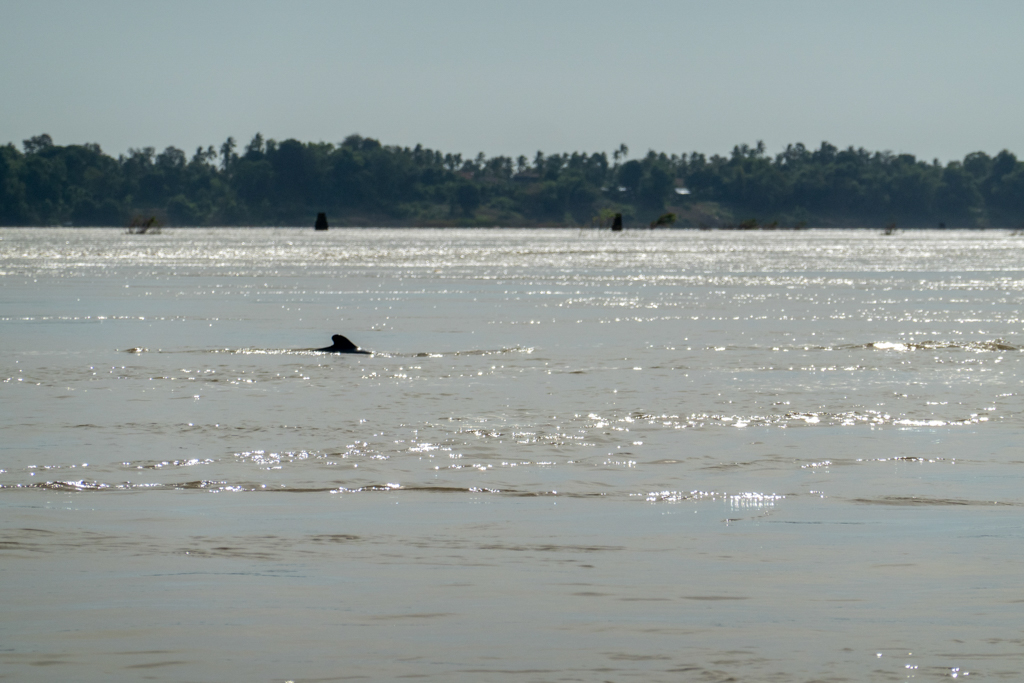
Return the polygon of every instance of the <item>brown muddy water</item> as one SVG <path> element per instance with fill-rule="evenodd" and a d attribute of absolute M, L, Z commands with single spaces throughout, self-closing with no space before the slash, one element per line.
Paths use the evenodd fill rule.
<path fill-rule="evenodd" d="M 896 681 L 1024 679 L 1024 453 L 1022 449 L 1024 237 L 997 231 L 710 233 L 686 231 L 384 230 L 185 229 L 144 236 L 100 229 L 1 229 L 0 251 L 0 681 L 398 681 Z M 335 332 L 346 335 L 373 355 L 317 354 Z"/>

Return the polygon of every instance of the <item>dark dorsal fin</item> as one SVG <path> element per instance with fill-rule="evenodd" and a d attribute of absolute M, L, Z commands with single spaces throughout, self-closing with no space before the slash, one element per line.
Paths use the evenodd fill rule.
<path fill-rule="evenodd" d="M 319 349 L 316 350 L 322 352 L 345 353 L 356 353 L 367 354 L 368 352 L 361 349 L 347 338 L 342 335 L 336 334 L 332 336 L 332 346 Z"/>
<path fill-rule="evenodd" d="M 358 347 L 347 338 L 342 335 L 336 335 L 338 334 L 332 336 L 333 348 L 334 348 L 340 351 L 353 351 L 358 350 Z"/>

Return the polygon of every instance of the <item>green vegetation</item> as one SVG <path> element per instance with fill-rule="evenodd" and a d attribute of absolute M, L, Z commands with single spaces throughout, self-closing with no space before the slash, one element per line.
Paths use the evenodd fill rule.
<path fill-rule="evenodd" d="M 218 147 L 198 148 L 190 158 L 176 147 L 133 149 L 115 160 L 94 144 L 56 146 L 48 134 L 25 140 L 21 152 L 12 143 L 0 148 L 0 225 L 125 226 L 142 216 L 164 225 L 311 225 L 318 212 L 326 211 L 332 225 L 505 226 L 606 226 L 620 212 L 627 226 L 733 227 L 746 229 L 820 226 L 1021 227 L 1024 223 L 1024 163 L 1005 150 L 992 157 L 980 151 L 945 165 L 918 161 L 914 156 L 835 147 L 824 142 L 815 151 L 796 143 L 772 158 L 762 144 L 737 146 L 729 157 L 649 152 L 644 158 L 629 160 L 625 144 L 609 155 L 580 153 L 488 158 L 481 153 L 472 159 L 425 149 L 381 145 L 377 140 L 352 135 L 339 144 L 265 140 L 258 134 L 241 151 L 232 137 Z"/>

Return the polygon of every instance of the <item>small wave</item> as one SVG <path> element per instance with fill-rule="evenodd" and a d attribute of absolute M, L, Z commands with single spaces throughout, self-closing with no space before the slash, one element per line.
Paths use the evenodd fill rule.
<path fill-rule="evenodd" d="M 887 351 L 896 351 L 900 352 L 922 350 L 940 350 L 949 349 L 979 352 L 1006 351 L 1015 351 L 1021 349 L 1001 339 L 993 339 L 995 340 L 958 342 L 954 341 L 933 341 L 929 340 L 918 342 L 873 342 L 865 344 L 863 348 Z"/>
<path fill-rule="evenodd" d="M 8 484 L 0 485 L 0 489 L 39 489 L 55 491 L 75 492 L 120 491 L 196 489 L 223 490 L 247 490 L 242 486 L 230 486 L 227 482 L 203 480 L 168 484 L 154 483 L 135 483 L 131 482 L 109 483 L 96 481 L 74 480 L 59 480 L 22 484 Z"/>
<path fill-rule="evenodd" d="M 327 355 L 328 352 L 323 352 L 313 348 L 303 349 L 263 349 L 247 347 L 236 349 L 213 349 L 200 351 L 200 353 L 239 355 L 314 355 L 318 356 Z"/>
<path fill-rule="evenodd" d="M 31 484 L 16 484 L 0 485 L 0 488 L 7 489 L 43 489 L 57 491 L 98 491 L 112 489 L 111 485 L 96 481 L 90 482 L 83 480 L 75 481 L 50 481 Z"/>
<path fill-rule="evenodd" d="M 693 429 L 719 426 L 732 428 L 818 426 L 828 427 L 864 425 L 890 425 L 902 427 L 948 427 L 979 424 L 990 421 L 988 416 L 973 414 L 967 417 L 947 419 L 915 419 L 905 416 L 896 416 L 879 411 L 864 410 L 860 411 L 826 412 L 806 412 L 790 411 L 782 414 L 756 415 L 735 415 L 696 413 L 687 416 L 669 415 L 651 415 L 639 413 L 617 420 L 621 422 L 645 421 L 676 429 Z"/>
<path fill-rule="evenodd" d="M 0 484 L 0 490 L 42 490 L 64 492 L 107 492 L 111 493 L 126 492 L 138 493 L 148 491 L 205 491 L 210 493 L 287 494 L 318 494 L 341 495 L 385 493 L 396 494 L 424 493 L 429 494 L 480 495 L 496 495 L 521 498 L 541 498 L 545 497 L 579 499 L 645 496 L 647 500 L 660 500 L 672 502 L 671 495 L 675 492 L 663 492 L 659 494 L 640 494 L 553 490 L 538 490 L 476 486 L 460 487 L 439 485 L 403 484 L 395 482 L 346 486 L 313 486 L 269 484 L 262 484 L 251 482 L 231 482 L 223 480 L 200 480 L 166 483 L 137 483 L 133 482 L 107 483 L 98 481 L 72 480 L 60 480 L 22 484 Z M 780 497 L 764 497 L 760 494 L 737 494 L 728 497 L 734 507 L 759 507 L 766 502 Z M 686 493 L 687 499 L 695 496 Z"/>
<path fill-rule="evenodd" d="M 290 355 L 313 356 L 336 355 L 354 355 L 352 354 L 335 354 L 310 348 L 306 349 L 274 349 L 247 347 L 241 348 L 214 348 L 196 349 L 192 348 L 176 349 L 158 349 L 155 353 L 164 354 L 214 354 L 237 355 Z M 151 352 L 145 348 L 132 348 L 123 350 L 129 353 L 136 353 Z M 377 354 L 353 354 L 358 356 L 378 355 Z"/>
<path fill-rule="evenodd" d="M 479 350 L 457 351 L 450 355 L 484 355 L 482 356 L 490 355 L 519 353 L 532 354 L 535 348 L 529 347 L 513 346 L 515 347 L 504 347 L 500 349 L 492 350 Z"/>
<path fill-rule="evenodd" d="M 855 503 L 878 505 L 907 506 L 991 506 L 995 505 L 1010 506 L 1017 506 L 1017 503 L 993 501 L 985 501 L 950 498 L 937 498 L 913 496 L 887 496 L 876 498 L 856 498 L 851 501 Z"/>
<path fill-rule="evenodd" d="M 1022 349 L 1000 338 L 991 340 L 979 341 L 944 341 L 928 340 L 917 342 L 900 342 L 880 341 L 864 343 L 854 343 L 827 345 L 813 344 L 799 344 L 770 347 L 772 351 L 810 351 L 819 352 L 870 349 L 874 350 L 903 352 L 921 350 L 962 350 L 978 352 L 1015 351 Z M 709 345 L 704 347 L 707 351 L 725 352 L 732 351 L 762 351 L 765 347 L 753 345 Z"/>
<path fill-rule="evenodd" d="M 513 346 L 515 347 L 505 347 L 498 349 L 483 349 L 461 350 L 442 352 L 420 352 L 412 354 L 388 354 L 389 356 L 402 357 L 433 358 L 442 358 L 448 356 L 485 356 L 520 353 L 527 354 L 531 354 L 536 350 L 532 347 Z"/>
<path fill-rule="evenodd" d="M 166 468 L 178 468 L 214 464 L 214 460 L 207 458 L 204 459 L 192 458 L 190 459 L 154 461 L 125 462 L 121 463 L 122 467 L 146 470 L 158 470 Z"/>
<path fill-rule="evenodd" d="M 496 349 L 480 349 L 445 351 L 436 351 L 409 353 L 377 351 L 373 352 L 373 357 L 392 358 L 439 358 L 465 356 L 486 356 L 521 353 L 526 354 L 531 354 L 536 350 L 532 347 L 513 346 Z"/>
<path fill-rule="evenodd" d="M 373 351 L 364 354 L 338 354 L 310 348 L 306 349 L 268 349 L 248 347 L 240 348 L 232 348 L 159 350 L 156 352 L 166 354 L 195 353 L 237 355 L 292 355 L 315 356 L 341 356 L 356 355 L 362 357 L 401 358 L 439 358 L 461 356 L 486 356 L 521 353 L 530 355 L 535 351 L 534 347 L 513 346 L 494 349 L 477 349 L 434 352 L 401 353 L 397 352 Z M 149 352 L 148 348 L 134 348 L 124 349 L 124 352 L 136 354 Z"/>
<path fill-rule="evenodd" d="M 0 484 L 0 490 L 45 490 L 67 492 L 124 491 L 143 491 L 204 490 L 212 492 L 293 493 L 358 493 L 381 492 L 474 493 L 524 495 L 522 492 L 475 486 L 465 487 L 406 485 L 397 483 L 369 484 L 350 488 L 343 486 L 271 486 L 249 482 L 231 482 L 220 480 L 200 480 L 166 483 L 138 483 L 132 482 L 108 483 L 97 481 L 75 480 L 58 480 L 25 484 Z M 553 495 L 558 492 L 529 492 L 525 495 Z"/>
<path fill-rule="evenodd" d="M 732 509 L 742 510 L 747 509 L 761 509 L 774 506 L 777 502 L 784 500 L 787 496 L 773 493 L 769 494 L 754 492 L 744 492 L 731 494 L 723 492 L 695 490 L 691 491 L 664 490 L 644 493 L 633 493 L 630 497 L 640 497 L 646 502 L 677 503 L 687 501 L 726 501 Z"/>

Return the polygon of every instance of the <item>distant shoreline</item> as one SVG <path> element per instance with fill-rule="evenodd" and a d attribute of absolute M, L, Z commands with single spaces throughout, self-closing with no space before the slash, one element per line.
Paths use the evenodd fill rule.
<path fill-rule="evenodd" d="M 980 151 L 944 165 L 903 154 L 849 147 L 843 151 L 825 141 L 816 149 L 793 143 L 772 157 L 762 143 L 737 145 L 729 156 L 654 152 L 632 159 L 625 144 L 611 153 L 568 153 L 466 158 L 421 147 L 390 146 L 354 134 L 337 143 L 265 140 L 259 133 L 241 149 L 232 137 L 218 147 L 197 148 L 192 157 L 172 146 L 159 153 L 150 146 L 113 159 L 94 144 L 59 146 L 46 134 L 24 140 L 21 151 L 12 144 L 0 146 L 0 225 L 125 226 L 140 229 L 195 226 L 310 226 L 324 212 L 331 227 L 609 227 L 617 220 L 629 230 L 651 226 L 705 229 L 797 229 L 809 226 L 897 230 L 928 227 L 1024 229 L 1024 163 L 1006 149 L 993 156 Z"/>

